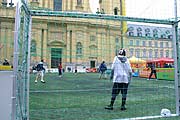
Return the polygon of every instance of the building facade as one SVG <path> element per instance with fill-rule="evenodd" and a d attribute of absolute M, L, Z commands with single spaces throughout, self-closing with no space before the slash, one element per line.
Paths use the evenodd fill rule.
<path fill-rule="evenodd" d="M 122 22 L 118 21 L 97 19 L 83 18 L 78 18 L 50 16 L 32 16 L 31 47 L 31 66 L 43 59 L 47 65 L 48 68 L 57 68 L 59 62 L 62 62 L 63 66 L 77 66 L 75 65 L 84 66 L 91 68 L 98 67 L 102 61 L 106 61 L 107 65 L 110 66 L 114 57 L 117 53 L 118 49 L 122 47 L 126 48 L 128 51 L 128 57 L 136 56 L 145 60 L 150 59 L 164 57 L 168 57 L 172 58 L 173 53 L 172 44 L 172 29 L 170 28 L 149 26 L 143 25 L 128 24 L 127 26 L 126 22 Z M 9 6 L 6 0 L 0 0 L 0 57 L 0 61 L 3 61 L 3 59 L 8 59 L 12 64 L 13 58 L 13 46 L 14 32 L 15 12 L 15 8 L 12 3 Z M 75 12 L 92 13 L 89 2 L 85 0 L 29 0 L 29 6 L 31 9 L 51 11 L 66 11 Z M 99 7 L 97 10 L 97 14 L 125 15 L 125 0 L 99 0 Z"/>
<path fill-rule="evenodd" d="M 158 58 L 166 57 L 171 58 L 173 57 L 173 53 L 172 28 L 164 27 L 159 27 L 147 25 L 128 24 L 127 38 L 129 42 L 128 41 L 129 45 L 129 57 L 136 56 L 134 57 L 145 59 L 143 60 L 148 60 Z"/>
<path fill-rule="evenodd" d="M 72 18 L 52 16 L 32 16 L 31 47 L 31 65 L 35 64 L 42 59 L 47 63 L 48 68 L 57 68 L 58 63 L 62 62 L 64 66 L 71 66 L 80 65 L 92 68 L 98 66 L 102 61 L 106 61 L 107 65 L 111 63 L 115 55 L 117 50 L 121 47 L 121 42 L 120 42 L 122 34 L 121 28 L 123 23 L 118 21 L 108 20 L 89 19 L 83 18 Z M 13 56 L 13 51 L 14 23 L 15 7 L 8 5 L 7 1 L 0 0 L 1 5 L 0 6 L 0 29 L 1 33 L 0 40 L 0 45 L 1 61 L 5 58 L 9 60 L 12 64 Z M 88 1 L 84 0 L 29 0 L 29 7 L 32 9 L 51 11 L 62 11 L 79 12 L 92 13 Z M 120 5 L 120 0 L 100 0 L 99 2 L 100 6 L 97 14 L 106 14 L 117 15 L 124 14 Z M 124 4 L 124 0 L 121 0 L 121 3 Z"/>

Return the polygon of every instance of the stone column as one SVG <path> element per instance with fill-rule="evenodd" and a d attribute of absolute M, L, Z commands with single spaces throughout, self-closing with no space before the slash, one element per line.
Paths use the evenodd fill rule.
<path fill-rule="evenodd" d="M 42 50 L 41 45 L 41 35 L 42 37 L 41 33 L 42 33 L 41 29 L 38 28 L 36 32 L 35 39 L 36 37 L 37 43 L 37 50 L 36 48 L 37 55 L 37 59 L 36 59 L 38 63 L 41 59 L 41 48 Z"/>
<path fill-rule="evenodd" d="M 47 61 L 47 57 L 48 59 L 47 53 L 48 49 L 47 48 L 47 29 L 44 29 L 43 36 L 43 59 L 46 63 Z M 48 64 L 50 64 L 49 62 Z"/>

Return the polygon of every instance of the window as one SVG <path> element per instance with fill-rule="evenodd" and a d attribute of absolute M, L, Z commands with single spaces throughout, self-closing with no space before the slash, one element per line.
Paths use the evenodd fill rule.
<path fill-rule="evenodd" d="M 129 45 L 132 46 L 133 46 L 133 40 L 130 40 Z"/>
<path fill-rule="evenodd" d="M 149 58 L 152 58 L 153 56 L 152 52 L 153 52 L 151 48 L 149 51 Z"/>
<path fill-rule="evenodd" d="M 142 36 L 142 28 L 138 27 L 137 30 L 137 36 L 140 37 Z"/>
<path fill-rule="evenodd" d="M 140 32 L 138 32 L 137 35 L 138 37 L 142 37 L 142 33 Z"/>
<path fill-rule="evenodd" d="M 82 0 L 77 0 L 77 6 L 82 6 Z"/>
<path fill-rule="evenodd" d="M 118 7 L 114 8 L 114 15 L 118 15 L 118 8 L 116 8 Z"/>
<path fill-rule="evenodd" d="M 136 40 L 136 46 L 139 46 L 140 44 L 139 40 Z"/>
<path fill-rule="evenodd" d="M 132 48 L 130 48 L 130 56 L 131 58 L 134 54 L 134 49 Z"/>
<path fill-rule="evenodd" d="M 133 32 L 129 32 L 129 36 L 134 36 L 134 33 Z"/>
<path fill-rule="evenodd" d="M 146 54 L 146 49 L 143 49 L 143 57 L 146 58 L 146 56 L 147 52 Z"/>
<path fill-rule="evenodd" d="M 119 43 L 119 38 L 115 38 L 115 43 Z"/>
<path fill-rule="evenodd" d="M 136 49 L 135 54 L 136 57 L 139 58 L 140 58 L 140 50 L 138 49 Z"/>
<path fill-rule="evenodd" d="M 167 35 L 163 34 L 162 33 L 161 38 L 165 39 L 167 37 L 165 36 Z"/>
<path fill-rule="evenodd" d="M 146 33 L 145 35 L 146 37 L 150 37 L 150 33 Z"/>
<path fill-rule="evenodd" d="M 37 42 L 33 41 L 31 43 L 31 52 L 32 54 L 36 54 L 36 43 Z"/>
<path fill-rule="evenodd" d="M 170 43 L 166 42 L 166 48 L 169 48 L 169 44 Z"/>
<path fill-rule="evenodd" d="M 149 41 L 149 47 L 152 47 L 152 41 Z"/>
<path fill-rule="evenodd" d="M 76 46 L 76 53 L 77 55 L 81 55 L 82 53 L 82 46 L 81 42 L 78 42 Z"/>
<path fill-rule="evenodd" d="M 154 33 L 156 34 L 153 34 L 154 39 L 155 38 L 158 38 L 158 34 Z"/>
<path fill-rule="evenodd" d="M 166 57 L 169 57 L 169 50 L 166 50 Z"/>
<path fill-rule="evenodd" d="M 156 49 L 155 52 L 155 58 L 158 58 L 158 49 Z"/>
<path fill-rule="evenodd" d="M 153 31 L 153 36 L 154 38 L 158 38 L 158 31 L 159 30 L 155 29 Z"/>
<path fill-rule="evenodd" d="M 142 45 L 145 46 L 146 46 L 146 41 L 142 41 Z"/>
<path fill-rule="evenodd" d="M 97 38 L 93 35 L 90 36 L 90 41 L 95 41 L 96 39 Z"/>
<path fill-rule="evenodd" d="M 160 48 L 163 48 L 163 42 L 160 42 Z"/>
<path fill-rule="evenodd" d="M 54 0 L 54 11 L 62 11 L 62 0 Z"/>
<path fill-rule="evenodd" d="M 150 30 L 151 29 L 147 28 L 145 30 L 145 35 L 146 37 L 150 37 Z"/>
<path fill-rule="evenodd" d="M 157 49 L 158 46 L 158 43 L 159 42 L 155 41 L 154 44 L 154 45 Z"/>
<path fill-rule="evenodd" d="M 160 50 L 160 57 L 164 57 L 164 55 L 163 50 Z"/>
<path fill-rule="evenodd" d="M 133 27 L 129 27 L 128 30 L 129 31 L 133 31 L 135 29 Z"/>
<path fill-rule="evenodd" d="M 172 35 L 168 35 L 168 39 L 172 39 L 174 37 Z"/>

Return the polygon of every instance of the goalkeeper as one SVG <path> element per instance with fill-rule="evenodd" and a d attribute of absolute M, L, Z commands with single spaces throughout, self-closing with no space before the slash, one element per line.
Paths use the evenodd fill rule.
<path fill-rule="evenodd" d="M 126 110 L 126 106 L 125 108 L 127 94 L 128 86 L 131 80 L 132 76 L 132 71 L 129 61 L 126 56 L 126 51 L 124 49 L 120 49 L 119 52 L 118 56 L 115 56 L 113 62 L 111 70 L 112 69 L 110 80 L 111 79 L 113 79 L 113 83 L 112 94 L 110 105 L 106 106 L 105 109 L 112 110 L 113 110 L 113 105 L 115 101 L 116 97 L 119 93 L 120 91 L 122 95 L 121 111 L 122 110 Z"/>

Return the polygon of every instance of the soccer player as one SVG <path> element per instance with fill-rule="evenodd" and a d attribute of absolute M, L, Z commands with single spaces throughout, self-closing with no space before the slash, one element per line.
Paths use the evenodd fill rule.
<path fill-rule="evenodd" d="M 132 76 L 132 69 L 130 65 L 129 61 L 126 56 L 126 51 L 124 49 L 120 49 L 119 52 L 118 56 L 115 56 L 113 62 L 111 69 L 112 69 L 112 70 L 111 74 L 110 79 L 113 79 L 113 83 L 112 94 L 110 105 L 106 106 L 105 109 L 112 110 L 113 110 L 113 105 L 116 99 L 116 97 L 119 93 L 120 91 L 122 95 L 121 111 L 122 110 L 126 110 L 125 103 L 126 105 L 126 100 L 128 88 L 128 86 L 131 80 Z"/>
<path fill-rule="evenodd" d="M 44 76 L 45 68 L 43 66 L 43 62 L 45 61 L 41 60 L 42 61 L 38 63 L 36 68 L 37 72 L 36 79 L 35 78 L 35 83 L 37 83 L 38 78 L 41 78 L 41 82 L 44 83 L 45 83 L 44 78 L 43 80 Z"/>
<path fill-rule="evenodd" d="M 105 72 L 107 69 L 107 67 L 104 60 L 100 65 L 99 68 L 100 76 L 99 77 L 99 81 L 102 77 L 103 75 L 106 79 Z"/>

